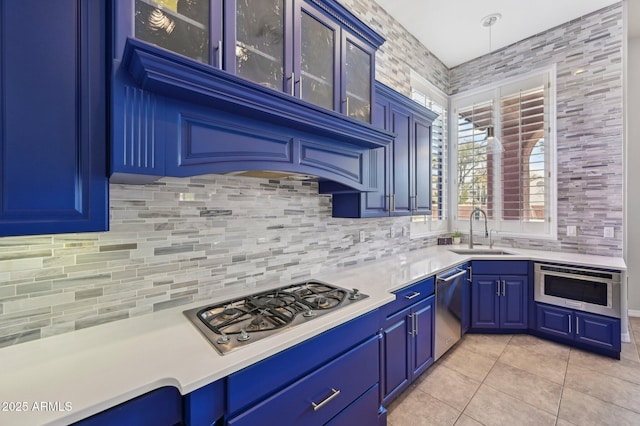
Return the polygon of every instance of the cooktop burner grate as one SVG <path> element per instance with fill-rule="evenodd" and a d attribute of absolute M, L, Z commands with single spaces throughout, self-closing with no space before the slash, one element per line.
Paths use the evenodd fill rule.
<path fill-rule="evenodd" d="M 217 304 L 185 311 L 184 313 L 211 342 L 218 351 L 222 354 L 270 335 L 290 326 L 310 320 L 325 313 L 367 297 L 355 289 L 351 291 L 322 282 L 312 280 L 259 293 Z"/>

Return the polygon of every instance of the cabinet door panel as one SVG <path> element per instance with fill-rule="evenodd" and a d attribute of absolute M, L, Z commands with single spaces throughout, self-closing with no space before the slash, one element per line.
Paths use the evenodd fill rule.
<path fill-rule="evenodd" d="M 523 329 L 527 328 L 528 324 L 527 318 L 528 306 L 527 277 L 517 276 L 501 276 L 502 288 L 500 299 L 500 324 L 501 328 Z"/>
<path fill-rule="evenodd" d="M 371 107 L 373 72 L 373 51 L 364 49 L 348 37 L 346 31 L 343 40 L 344 74 L 343 79 L 344 87 L 343 92 L 346 96 L 344 105 L 345 107 L 344 113 L 350 117 L 367 123 L 371 123 Z"/>
<path fill-rule="evenodd" d="M 411 374 L 408 351 L 411 327 L 410 308 L 393 316 L 394 321 L 383 330 L 383 358 L 385 363 L 382 383 L 383 403 L 392 399 L 396 396 L 409 385 Z"/>
<path fill-rule="evenodd" d="M 102 231 L 108 229 L 108 183 L 106 173 L 106 108 L 105 7 L 103 2 L 76 0 L 59 0 L 53 7 L 32 0 L 28 1 L 4 1 L 0 3 L 0 97 L 3 105 L 0 111 L 0 236 L 73 232 Z"/>
<path fill-rule="evenodd" d="M 575 312 L 576 323 L 575 326 L 575 339 L 587 344 L 619 352 L 621 350 L 620 335 L 620 320 L 617 319 L 604 317 L 583 312 Z"/>
<path fill-rule="evenodd" d="M 423 372 L 433 363 L 434 357 L 434 338 L 433 334 L 434 316 L 434 307 L 435 297 L 432 296 L 426 300 L 417 304 L 413 309 L 413 313 L 415 317 L 416 329 L 414 334 L 413 361 L 412 365 L 414 378 Z"/>
<path fill-rule="evenodd" d="M 499 290 L 499 276 L 474 276 L 472 284 L 472 308 L 471 315 L 473 328 L 499 328 L 499 298 L 498 294 Z"/>
<path fill-rule="evenodd" d="M 156 0 L 135 0 L 135 37 L 148 42 L 205 63 L 210 63 L 210 50 L 209 46 L 210 28 L 209 24 L 210 4 L 208 0 L 200 0 L 185 2 L 163 2 Z"/>
<path fill-rule="evenodd" d="M 401 215 L 410 213 L 410 193 L 411 171 L 409 166 L 411 147 L 411 136 L 412 132 L 411 125 L 411 114 L 405 111 L 397 109 L 391 109 L 391 131 L 396 134 L 392 149 L 393 166 L 392 173 L 391 187 L 392 206 L 390 210 L 392 215 Z"/>
<path fill-rule="evenodd" d="M 469 330 L 471 321 L 471 291 L 469 277 L 470 272 L 469 271 L 470 266 L 467 264 L 462 267 L 467 270 L 467 274 L 466 274 L 462 283 L 462 299 L 461 322 L 461 334 L 463 335 Z"/>
<path fill-rule="evenodd" d="M 415 137 L 415 153 L 413 165 L 415 169 L 415 176 L 413 194 L 414 198 L 412 208 L 415 214 L 428 214 L 431 210 L 431 124 L 420 120 L 416 119 L 414 127 Z"/>
<path fill-rule="evenodd" d="M 536 330 L 562 337 L 569 339 L 571 339 L 573 335 L 572 324 L 572 311 L 567 309 L 536 304 Z"/>
<path fill-rule="evenodd" d="M 258 2 L 246 0 L 235 0 L 235 73 L 239 76 L 277 90 L 284 90 L 285 34 L 285 0 L 262 0 Z"/>
<path fill-rule="evenodd" d="M 330 20 L 303 1 L 298 1 L 296 7 L 297 21 L 299 25 L 296 31 L 293 57 L 296 83 L 295 95 L 316 105 L 332 110 L 338 110 L 339 86 L 338 82 L 340 66 L 339 62 L 340 28 L 336 23 Z"/>

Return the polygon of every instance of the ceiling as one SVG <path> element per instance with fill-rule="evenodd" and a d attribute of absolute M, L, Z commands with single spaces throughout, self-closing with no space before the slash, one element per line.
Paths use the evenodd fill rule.
<path fill-rule="evenodd" d="M 397 20 L 449 68 L 486 54 L 490 52 L 489 29 L 481 24 L 485 16 L 498 12 L 503 16 L 491 29 L 491 50 L 499 49 L 564 23 L 620 1 L 619 0 L 434 0 L 374 0 Z M 630 4 L 630 14 L 639 7 L 640 0 L 627 0 Z M 640 12 L 637 19 L 629 19 L 631 29 L 640 27 Z"/>

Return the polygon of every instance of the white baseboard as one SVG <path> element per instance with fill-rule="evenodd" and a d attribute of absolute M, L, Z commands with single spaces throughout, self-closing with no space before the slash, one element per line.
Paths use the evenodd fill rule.
<path fill-rule="evenodd" d="M 633 317 L 640 317 L 640 310 L 636 310 L 628 309 L 628 316 Z"/>

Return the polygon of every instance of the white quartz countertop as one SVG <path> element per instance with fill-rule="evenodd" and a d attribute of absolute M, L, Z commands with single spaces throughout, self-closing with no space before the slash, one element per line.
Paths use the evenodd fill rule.
<path fill-rule="evenodd" d="M 0 349 L 0 425 L 69 424 L 163 386 L 175 386 L 183 395 L 394 300 L 393 291 L 472 259 L 535 260 L 626 270 L 624 262 L 620 258 L 507 248 L 508 256 L 456 254 L 448 250 L 464 246 L 439 246 L 369 262 L 363 265 L 317 274 L 313 278 L 348 288 L 357 288 L 370 297 L 221 356 L 181 312 L 185 310 L 260 291 L 266 288 L 219 292 L 215 298 L 179 307 Z M 275 283 L 278 287 L 291 283 Z"/>

